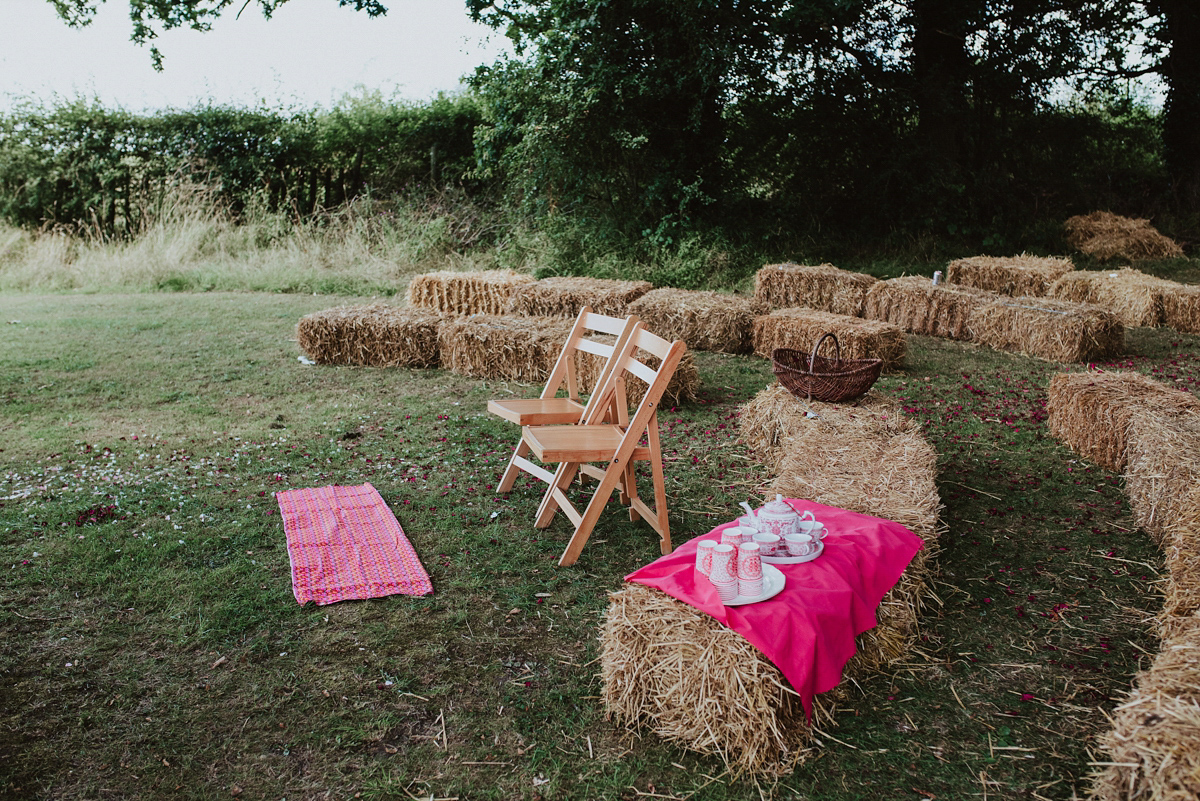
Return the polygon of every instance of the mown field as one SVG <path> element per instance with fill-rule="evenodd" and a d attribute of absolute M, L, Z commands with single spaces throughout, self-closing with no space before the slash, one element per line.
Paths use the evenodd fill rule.
<path fill-rule="evenodd" d="M 554 566 L 570 530 L 561 515 L 545 532 L 531 528 L 540 493 L 528 483 L 501 497 L 493 491 L 517 432 L 484 412 L 487 399 L 533 388 L 463 378 L 444 371 L 304 366 L 293 336 L 299 316 L 359 298 L 268 293 L 52 294 L 0 293 L 0 565 L 7 573 L 0 595 L 0 795 L 15 798 L 533 798 L 1067 799 L 1085 795 L 1105 717 L 1158 646 L 1147 623 L 1159 606 L 1160 553 L 1133 522 L 1118 477 L 1081 460 L 1047 435 L 1045 386 L 1059 365 L 938 339 L 911 337 L 906 369 L 882 378 L 878 388 L 901 399 L 938 451 L 946 536 L 920 643 L 909 660 L 857 687 L 834 729 L 795 774 L 775 784 L 729 775 L 719 761 L 616 728 L 599 705 L 597 628 L 607 597 L 627 573 L 657 556 L 655 534 L 611 506 L 575 567 Z M 276 490 L 370 481 L 387 500 L 432 576 L 434 595 L 300 608 L 293 598 Z M 767 361 L 700 352 L 701 398 L 661 416 L 672 531 L 677 544 L 737 515 L 739 500 L 761 501 L 765 476 L 737 437 L 737 408 L 773 380 Z M 1164 329 L 1133 329 L 1119 365 L 1198 389 L 1200 339 Z"/>

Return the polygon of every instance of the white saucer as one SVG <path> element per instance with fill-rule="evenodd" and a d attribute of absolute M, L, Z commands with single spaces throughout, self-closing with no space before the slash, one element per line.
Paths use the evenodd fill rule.
<path fill-rule="evenodd" d="M 762 556 L 761 559 L 764 563 L 775 564 L 798 564 L 812 561 L 821 556 L 824 549 L 824 545 L 823 541 L 818 541 L 818 547 L 816 551 L 806 556 Z"/>
<path fill-rule="evenodd" d="M 763 564 L 764 591 L 760 596 L 738 596 L 732 600 L 724 603 L 725 606 L 747 605 L 767 600 L 781 592 L 785 585 L 786 579 L 780 570 L 768 564 Z"/>

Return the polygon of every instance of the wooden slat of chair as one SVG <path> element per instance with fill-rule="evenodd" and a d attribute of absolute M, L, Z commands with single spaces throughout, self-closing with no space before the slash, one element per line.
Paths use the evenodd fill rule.
<path fill-rule="evenodd" d="M 581 425 L 565 427 L 527 427 L 523 429 L 523 438 L 539 461 L 560 463 L 538 511 L 534 526 L 541 528 L 547 527 L 560 508 L 576 527 L 559 563 L 562 567 L 576 562 L 613 490 L 623 489 L 629 503 L 631 520 L 645 519 L 660 536 L 660 550 L 665 555 L 671 548 L 657 414 L 658 404 L 686 349 L 682 341 L 669 343 L 639 327 L 626 346 L 603 389 L 606 394 L 623 394 L 625 376 L 632 375 L 647 382 L 647 390 L 632 419 L 625 425 L 598 422 L 596 409 L 591 409 Z M 599 483 L 582 514 L 571 502 L 565 491 L 586 462 L 608 462 L 599 477 Z M 638 496 L 633 468 L 637 460 L 650 461 L 654 491 L 654 509 Z M 637 349 L 645 350 L 662 360 L 657 370 L 648 367 L 636 358 Z M 643 434 L 647 436 L 647 446 L 639 445 Z"/>
<path fill-rule="evenodd" d="M 585 404 L 581 401 L 575 362 L 576 354 L 582 352 L 593 354 L 607 360 L 597 382 L 597 387 L 604 385 L 613 363 L 613 356 L 629 337 L 638 324 L 637 317 L 632 315 L 623 319 L 595 313 L 586 305 L 580 312 L 539 397 L 535 399 L 509 399 L 488 401 L 488 411 L 504 419 L 522 426 L 532 425 L 575 424 L 583 419 L 591 403 Z M 511 491 L 520 471 L 524 471 L 547 483 L 547 470 L 528 461 L 529 449 L 522 437 L 518 442 L 497 486 L 497 494 Z M 596 341 L 588 337 L 590 331 L 617 337 L 614 344 Z M 556 397 L 565 386 L 567 398 Z"/>

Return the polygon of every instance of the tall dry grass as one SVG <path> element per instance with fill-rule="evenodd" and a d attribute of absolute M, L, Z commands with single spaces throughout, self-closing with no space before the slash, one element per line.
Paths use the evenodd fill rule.
<path fill-rule="evenodd" d="M 500 225 L 477 205 L 461 197 L 410 198 L 384 204 L 364 197 L 338 210 L 302 220 L 285 213 L 254 206 L 234 215 L 210 188 L 181 184 L 143 224 L 141 234 L 129 241 L 107 240 L 89 233 L 54 230 L 31 232 L 0 224 L 0 290 L 245 291 L 312 292 L 336 294 L 393 294 L 404 289 L 413 274 L 444 269 L 485 269 L 503 266 L 529 269 L 530 251 L 498 246 Z"/>

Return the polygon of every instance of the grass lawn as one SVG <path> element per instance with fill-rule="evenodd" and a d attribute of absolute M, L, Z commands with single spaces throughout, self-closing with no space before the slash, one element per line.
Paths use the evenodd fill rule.
<path fill-rule="evenodd" d="M 531 479 L 503 497 L 493 491 L 517 431 L 484 411 L 487 399 L 533 388 L 465 379 L 443 371 L 304 366 L 293 337 L 300 315 L 354 300 L 306 295 L 212 294 L 0 294 L 0 569 L 0 796 L 19 798 L 164 798 L 758 799 L 760 794 L 809 799 L 1067 799 L 1086 793 L 1094 742 L 1122 691 L 1157 648 L 1146 621 L 1159 607 L 1160 554 L 1133 522 L 1118 477 L 1081 460 L 1049 437 L 1044 424 L 1046 382 L 1062 366 L 943 340 L 911 336 L 908 367 L 878 385 L 903 401 L 938 451 L 947 532 L 921 640 L 910 660 L 866 682 L 841 711 L 834 736 L 790 777 L 772 786 L 730 777 L 719 762 L 614 727 L 598 704 L 597 623 L 622 576 L 657 556 L 656 535 L 610 505 L 576 567 L 555 567 L 570 530 L 562 515 L 544 532 L 531 527 L 540 494 Z M 431 574 L 435 594 L 301 608 L 291 594 L 288 560 L 275 490 L 368 481 L 386 498 Z M 767 361 L 698 352 L 702 397 L 661 416 L 673 537 L 678 544 L 740 514 L 736 501 L 761 497 L 764 476 L 737 440 L 737 408 L 773 380 Z M 1198 391 L 1200 338 L 1136 328 L 1119 364 Z"/>

